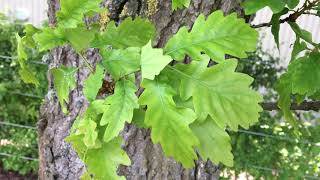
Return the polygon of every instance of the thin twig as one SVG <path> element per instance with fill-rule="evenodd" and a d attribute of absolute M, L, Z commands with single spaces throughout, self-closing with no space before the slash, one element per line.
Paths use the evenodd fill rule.
<path fill-rule="evenodd" d="M 94 69 L 93 68 L 85 57 L 80 53 L 78 53 L 81 58 L 82 58 L 85 63 L 85 65 L 89 68 L 92 73 L 94 72 Z"/>

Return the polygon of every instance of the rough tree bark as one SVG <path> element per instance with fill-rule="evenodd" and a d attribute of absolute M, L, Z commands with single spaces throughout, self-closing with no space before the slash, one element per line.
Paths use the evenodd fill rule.
<path fill-rule="evenodd" d="M 76 116 L 83 112 L 87 106 L 82 90 L 83 81 L 87 76 L 90 70 L 83 68 L 76 74 L 77 82 L 76 89 L 70 93 L 69 114 L 65 116 L 61 110 L 57 99 L 53 92 L 52 77 L 48 71 L 49 88 L 49 92 L 41 109 L 41 114 L 38 126 L 39 140 L 39 153 L 40 159 L 39 178 L 42 180 L 61 179 L 72 180 L 79 179 L 83 170 L 83 164 L 72 149 L 70 145 L 63 140 L 67 136 Z M 184 169 L 181 165 L 170 158 L 164 157 L 160 146 L 152 144 L 149 131 L 137 128 L 128 124 L 122 134 L 125 140 L 123 147 L 127 152 L 132 161 L 131 167 L 119 167 L 118 173 L 125 176 L 130 180 L 141 180 L 148 179 L 163 180 L 168 179 L 177 180 L 181 179 L 185 180 L 198 179 L 204 180 L 208 179 L 218 179 L 219 175 L 219 168 L 208 161 L 197 161 L 195 169 Z M 221 9 L 227 14 L 231 12 L 236 12 L 242 17 L 242 11 L 237 0 L 193 0 L 188 9 L 172 12 L 171 7 L 171 0 L 105 0 L 102 5 L 106 7 L 110 10 L 112 19 L 120 22 L 122 18 L 121 13 L 125 9 L 126 15 L 135 17 L 139 16 L 147 17 L 156 25 L 157 31 L 156 45 L 162 48 L 167 41 L 180 27 L 186 25 L 191 27 L 193 22 L 200 13 L 207 15 L 217 9 Z M 82 62 L 73 50 L 69 46 L 53 49 L 48 62 L 50 68 L 63 64 L 69 66 L 81 66 Z M 55 14 L 59 7 L 59 0 L 48 0 L 49 9 L 48 14 L 50 26 L 56 24 Z M 102 59 L 96 50 L 90 49 L 87 53 L 87 57 L 93 66 Z M 150 12 L 153 7 L 157 7 L 155 13 L 150 16 Z"/>

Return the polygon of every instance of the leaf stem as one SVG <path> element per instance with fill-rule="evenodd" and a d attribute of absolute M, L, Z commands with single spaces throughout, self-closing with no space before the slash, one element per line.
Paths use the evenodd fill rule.
<path fill-rule="evenodd" d="M 93 74 L 94 70 L 93 68 L 85 57 L 80 53 L 77 54 L 83 59 L 83 60 L 85 64 L 90 70 Z"/>

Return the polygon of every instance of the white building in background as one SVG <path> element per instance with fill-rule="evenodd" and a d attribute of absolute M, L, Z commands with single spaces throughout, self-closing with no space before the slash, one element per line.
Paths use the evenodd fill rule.
<path fill-rule="evenodd" d="M 287 23 L 285 23 L 280 26 L 281 27 L 279 35 L 280 45 L 280 52 L 278 50 L 272 34 L 271 32 L 271 28 L 259 28 L 261 42 L 263 51 L 268 53 L 274 57 L 280 57 L 282 66 L 287 66 L 291 58 L 291 54 L 294 42 L 296 38 L 295 34 Z M 299 24 L 300 28 L 304 29 L 312 33 L 314 43 L 320 43 L 320 18 L 312 15 L 301 15 L 297 20 L 298 25 Z M 255 19 L 254 18 L 253 24 L 258 24 L 268 22 L 270 22 L 272 15 L 272 11 L 268 8 L 264 8 L 258 12 Z"/>
<path fill-rule="evenodd" d="M 43 21 L 47 19 L 47 0 L 0 0 L 0 13 L 3 13 L 10 16 L 13 16 L 19 19 L 26 20 L 30 23 L 34 24 L 35 26 L 39 26 L 41 25 Z"/>
<path fill-rule="evenodd" d="M 43 21 L 47 19 L 47 0 L 0 0 L 0 12 L 10 15 L 18 16 L 18 18 L 27 19 L 27 21 L 39 27 Z M 259 30 L 261 33 L 262 50 L 270 54 L 275 57 L 280 57 L 282 66 L 286 66 L 291 58 L 291 54 L 292 46 L 295 40 L 295 36 L 288 24 L 282 24 L 280 31 L 280 54 L 277 49 L 270 28 L 260 28 Z M 314 41 L 318 43 L 320 42 L 320 18 L 315 17 L 308 15 L 304 15 L 298 19 L 298 23 L 302 28 L 312 32 Z M 258 12 L 253 24 L 258 24 L 271 21 L 272 12 L 268 7 Z"/>

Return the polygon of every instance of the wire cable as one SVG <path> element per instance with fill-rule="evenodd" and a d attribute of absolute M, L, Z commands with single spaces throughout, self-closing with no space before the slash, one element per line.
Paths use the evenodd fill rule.
<path fill-rule="evenodd" d="M 0 125 L 10 126 L 15 127 L 29 129 L 37 130 L 37 127 L 33 126 L 24 125 L 12 123 L 0 121 Z"/>
<path fill-rule="evenodd" d="M 17 157 L 17 158 L 31 161 L 38 161 L 38 159 L 24 156 L 18 156 L 13 154 L 3 153 L 0 152 L 0 156 L 13 157 Z"/>

